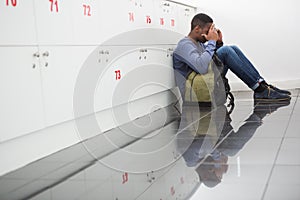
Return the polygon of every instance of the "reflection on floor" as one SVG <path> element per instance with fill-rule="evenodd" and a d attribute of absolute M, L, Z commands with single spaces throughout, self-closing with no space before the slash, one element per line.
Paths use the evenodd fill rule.
<path fill-rule="evenodd" d="M 215 109 L 192 106 L 185 106 L 180 117 L 177 107 L 173 105 L 159 110 L 78 144 L 10 173 L 0 177 L 0 200 L 29 199 L 55 200 L 66 199 L 103 199 L 107 200 L 136 199 L 142 200 L 179 199 L 249 199 L 253 200 L 300 199 L 300 157 L 296 155 L 300 150 L 300 124 L 297 119 L 300 115 L 299 89 L 293 89 L 291 101 L 272 104 L 255 103 L 252 99 L 252 92 L 238 92 L 234 93 L 236 105 L 232 113 L 228 114 L 228 108 L 222 106 Z"/>

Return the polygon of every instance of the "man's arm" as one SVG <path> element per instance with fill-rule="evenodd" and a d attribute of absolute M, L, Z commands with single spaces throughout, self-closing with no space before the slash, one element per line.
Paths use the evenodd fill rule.
<path fill-rule="evenodd" d="M 207 45 L 203 46 L 205 48 L 203 53 L 199 52 L 192 42 L 185 43 L 175 54 L 181 58 L 179 59 L 184 62 L 190 67 L 197 73 L 202 74 L 206 74 L 208 70 L 208 67 L 214 53 L 214 51 L 216 47 L 216 42 L 212 40 L 208 41 Z"/>

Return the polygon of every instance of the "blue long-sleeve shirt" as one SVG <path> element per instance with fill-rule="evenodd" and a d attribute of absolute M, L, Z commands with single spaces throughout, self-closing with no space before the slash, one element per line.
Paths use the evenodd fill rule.
<path fill-rule="evenodd" d="M 185 82 L 189 74 L 193 71 L 200 74 L 206 74 L 213 55 L 216 48 L 216 41 L 211 40 L 204 44 L 199 42 L 197 43 L 193 42 L 190 38 L 186 37 L 178 42 L 177 46 L 174 51 L 173 56 L 173 66 L 175 74 L 175 78 L 177 86 L 178 86 L 182 96 L 184 99 L 185 86 Z"/>

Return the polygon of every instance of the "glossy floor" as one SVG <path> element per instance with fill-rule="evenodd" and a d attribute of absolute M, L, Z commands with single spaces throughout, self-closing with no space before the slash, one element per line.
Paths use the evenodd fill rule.
<path fill-rule="evenodd" d="M 194 106 L 184 106 L 181 117 L 175 105 L 158 110 L 146 116 L 140 118 L 47 157 L 22 168 L 0 177 L 0 200 L 29 199 L 55 200 L 60 199 L 100 199 L 107 200 L 138 199 L 142 200 L 185 199 L 238 199 L 265 200 L 300 199 L 300 132 L 300 112 L 299 89 L 293 89 L 291 101 L 269 104 L 252 102 L 252 92 L 234 92 L 236 106 L 230 115 L 226 106 L 215 109 L 201 108 Z"/>

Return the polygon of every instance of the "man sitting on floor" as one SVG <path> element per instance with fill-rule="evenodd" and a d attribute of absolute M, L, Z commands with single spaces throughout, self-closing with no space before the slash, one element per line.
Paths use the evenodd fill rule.
<path fill-rule="evenodd" d="M 184 98 L 185 83 L 182 78 L 178 78 L 178 75 L 184 77 L 185 81 L 193 71 L 199 74 L 206 74 L 210 63 L 215 53 L 224 65 L 224 74 L 226 74 L 229 69 L 236 75 L 250 88 L 254 91 L 254 100 L 273 101 L 289 100 L 291 94 L 289 91 L 280 89 L 267 83 L 257 70 L 237 46 L 223 46 L 222 35 L 221 31 L 216 29 L 212 19 L 206 14 L 201 13 L 194 16 L 191 23 L 191 30 L 188 36 L 180 40 L 173 54 L 173 67 L 176 72 L 175 75 L 176 83 L 180 90 L 182 97 Z"/>

